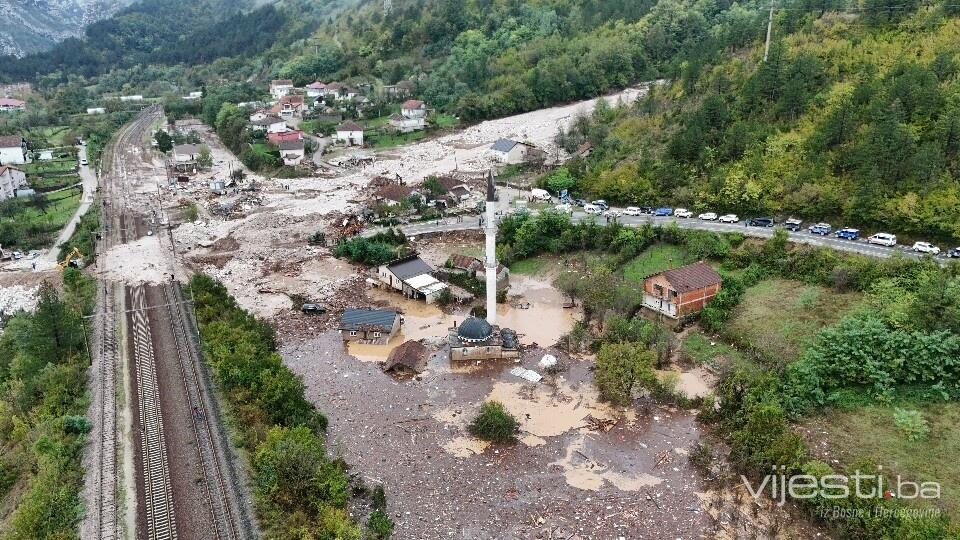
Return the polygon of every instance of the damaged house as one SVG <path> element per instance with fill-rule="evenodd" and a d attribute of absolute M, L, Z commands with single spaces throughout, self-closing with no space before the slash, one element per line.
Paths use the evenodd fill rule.
<path fill-rule="evenodd" d="M 467 275 L 480 281 L 486 281 L 486 268 L 483 262 L 479 259 L 465 255 L 459 254 L 454 254 L 449 257 L 444 266 L 445 271 L 454 274 L 460 274 Z M 509 287 L 509 269 L 502 264 L 498 264 L 497 269 L 497 289 L 501 290 Z"/>
<path fill-rule="evenodd" d="M 338 329 L 343 341 L 357 341 L 374 344 L 385 344 L 400 330 L 402 323 L 402 318 L 396 310 L 372 309 L 346 309 L 341 317 Z"/>
<path fill-rule="evenodd" d="M 433 277 L 433 268 L 415 254 L 413 254 L 380 266 L 378 270 L 378 276 L 381 282 L 392 288 L 401 292 L 409 298 L 423 300 L 428 303 L 434 303 L 449 286 Z"/>

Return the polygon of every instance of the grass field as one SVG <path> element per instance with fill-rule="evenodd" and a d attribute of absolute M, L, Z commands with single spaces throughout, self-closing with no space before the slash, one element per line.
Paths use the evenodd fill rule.
<path fill-rule="evenodd" d="M 29 183 L 30 187 L 38 191 L 45 192 L 59 189 L 79 183 L 81 180 L 79 175 L 73 174 L 58 176 L 49 176 L 33 179 Z"/>
<path fill-rule="evenodd" d="M 63 227 L 75 212 L 79 205 L 82 193 L 77 190 L 69 190 L 47 196 L 46 211 L 41 211 L 31 199 L 19 199 L 3 201 L 3 217 L 0 217 L 0 242 L 5 248 L 25 250 L 35 249 L 49 246 Z"/>
<path fill-rule="evenodd" d="M 418 141 L 424 139 L 428 134 L 424 131 L 417 131 L 405 134 L 382 134 L 374 132 L 366 135 L 366 142 L 374 148 L 381 149 L 391 148 Z"/>
<path fill-rule="evenodd" d="M 755 367 L 755 364 L 749 355 L 717 339 L 712 338 L 695 327 L 684 337 L 680 347 L 680 354 L 683 359 L 695 365 L 703 365 L 713 368 L 720 368 L 727 366 Z"/>
<path fill-rule="evenodd" d="M 762 282 L 748 289 L 727 325 L 726 333 L 734 341 L 757 351 L 764 357 L 781 366 L 795 360 L 803 349 L 811 343 L 825 326 L 835 323 L 861 303 L 863 296 L 858 293 L 840 294 L 824 288 L 788 280 L 775 279 Z"/>
<path fill-rule="evenodd" d="M 32 163 L 21 165 L 20 167 L 26 174 L 31 175 L 50 173 L 56 173 L 73 172 L 77 170 L 78 164 L 77 159 L 61 159 L 50 161 L 36 161 Z"/>
<path fill-rule="evenodd" d="M 667 244 L 659 244 L 649 248 L 625 265 L 623 269 L 623 275 L 626 280 L 640 282 L 648 276 L 662 271 L 695 262 L 683 247 Z"/>
<path fill-rule="evenodd" d="M 900 404 L 901 408 L 919 410 L 931 429 L 925 439 L 916 441 L 909 440 L 894 421 L 894 406 L 871 406 L 848 411 L 832 411 L 824 416 L 810 418 L 802 425 L 812 448 L 822 449 L 821 459 L 836 459 L 847 468 L 865 459 L 882 466 L 888 477 L 902 476 L 903 481 L 916 482 L 932 481 L 940 483 L 942 491 L 940 499 L 934 503 L 956 520 L 960 518 L 960 467 L 956 466 L 960 451 L 960 402 L 915 406 Z M 821 444 L 828 440 L 826 447 Z"/>
<path fill-rule="evenodd" d="M 545 269 L 550 261 L 546 258 L 542 256 L 526 259 L 513 263 L 510 267 L 511 273 L 519 275 L 526 275 L 530 276 L 539 274 Z"/>

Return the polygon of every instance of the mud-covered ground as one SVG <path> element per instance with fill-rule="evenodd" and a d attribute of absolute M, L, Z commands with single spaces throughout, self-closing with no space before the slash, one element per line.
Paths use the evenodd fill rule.
<path fill-rule="evenodd" d="M 710 538 L 712 519 L 702 511 L 698 492 L 705 490 L 698 473 L 688 462 L 687 453 L 700 434 L 691 412 L 651 404 L 623 411 L 599 402 L 592 381 L 590 359 L 572 359 L 553 349 L 568 369 L 535 385 L 509 374 L 513 361 L 451 367 L 443 349 L 434 354 L 421 378 L 401 382 L 381 372 L 377 364 L 349 356 L 336 332 L 282 347 L 285 363 L 305 379 L 308 397 L 330 417 L 330 453 L 343 456 L 369 484 L 384 483 L 398 539 L 443 538 L 604 538 Z M 465 426 L 487 399 L 499 399 L 521 422 L 520 442 L 512 446 L 490 446 L 469 436 Z M 528 350 L 520 364 L 534 370 L 545 350 Z M 606 432 L 596 420 L 616 421 Z"/>

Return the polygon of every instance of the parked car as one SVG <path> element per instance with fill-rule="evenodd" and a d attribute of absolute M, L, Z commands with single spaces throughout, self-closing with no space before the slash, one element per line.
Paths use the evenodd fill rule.
<path fill-rule="evenodd" d="M 327 308 L 323 305 L 312 303 L 306 303 L 301 306 L 301 312 L 308 314 L 322 314 L 327 312 Z"/>
<path fill-rule="evenodd" d="M 940 248 L 930 243 L 926 242 L 921 242 L 919 241 L 914 243 L 912 247 L 913 251 L 921 253 L 926 253 L 934 255 L 938 255 L 940 252 Z"/>
<path fill-rule="evenodd" d="M 653 214 L 654 212 L 654 208 L 652 207 L 640 207 L 641 212 L 644 214 Z"/>
<path fill-rule="evenodd" d="M 860 236 L 860 232 L 858 229 L 850 228 L 844 228 L 834 233 L 837 238 L 849 240 L 858 240 Z"/>
<path fill-rule="evenodd" d="M 895 247 L 897 242 L 897 238 L 895 235 L 887 233 L 876 233 L 868 238 L 868 243 L 890 247 Z"/>
<path fill-rule="evenodd" d="M 19 251 L 14 251 L 12 254 L 13 259 L 18 260 L 22 259 L 23 257 L 23 253 Z"/>
<path fill-rule="evenodd" d="M 606 217 L 616 218 L 621 216 L 624 214 L 619 210 L 613 209 L 609 209 L 604 211 L 603 210 L 603 215 Z"/>
<path fill-rule="evenodd" d="M 87 166 L 88 164 L 88 160 L 86 159 L 81 159 L 78 163 L 82 166 Z"/>
<path fill-rule="evenodd" d="M 586 204 L 583 208 L 584 212 L 588 214 L 597 215 L 601 214 L 604 210 L 602 208 L 596 205 L 592 204 Z"/>
<path fill-rule="evenodd" d="M 589 203 L 584 199 L 576 199 L 572 202 L 577 206 L 580 207 L 584 207 L 584 206 Z"/>
<path fill-rule="evenodd" d="M 950 249 L 947 254 L 948 257 L 953 258 L 960 258 L 960 247 L 955 247 L 957 248 Z"/>
<path fill-rule="evenodd" d="M 784 223 L 784 227 L 789 230 L 793 232 L 797 232 L 801 229 L 802 221 L 798 219 L 794 218 L 788 218 Z"/>
<path fill-rule="evenodd" d="M 746 221 L 748 226 L 759 227 L 772 227 L 774 224 L 774 220 L 771 218 L 751 218 Z"/>
<path fill-rule="evenodd" d="M 690 218 L 693 216 L 693 212 L 687 209 L 683 208 L 679 208 L 673 211 L 673 216 L 680 218 Z"/>
<path fill-rule="evenodd" d="M 657 216 L 663 217 L 664 216 L 670 216 L 673 214 L 673 210 L 670 208 L 662 207 L 664 208 L 658 208 L 654 211 L 654 215 Z"/>
<path fill-rule="evenodd" d="M 826 236 L 832 232 L 832 227 L 830 224 L 821 222 L 810 226 L 808 230 L 810 234 L 817 234 L 822 236 Z"/>
<path fill-rule="evenodd" d="M 627 216 L 638 216 L 642 215 L 642 210 L 638 207 L 631 206 L 624 209 L 623 214 Z"/>
<path fill-rule="evenodd" d="M 608 210 L 609 206 L 605 200 L 596 200 L 591 203 L 594 205 L 602 208 L 602 210 Z"/>
<path fill-rule="evenodd" d="M 698 215 L 698 219 L 703 220 L 710 221 L 717 220 L 718 216 L 716 213 L 710 212 L 706 212 L 708 213 L 702 213 Z"/>
<path fill-rule="evenodd" d="M 740 221 L 739 217 L 735 214 L 727 214 L 719 217 L 717 220 L 722 223 L 736 223 Z"/>

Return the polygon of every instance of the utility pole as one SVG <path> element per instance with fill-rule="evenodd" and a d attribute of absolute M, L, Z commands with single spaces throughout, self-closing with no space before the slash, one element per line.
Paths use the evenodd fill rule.
<path fill-rule="evenodd" d="M 763 59 L 764 63 L 767 62 L 770 46 L 772 32 L 772 28 L 774 9 L 771 5 L 769 12 L 768 23 L 766 35 L 765 50 Z"/>

